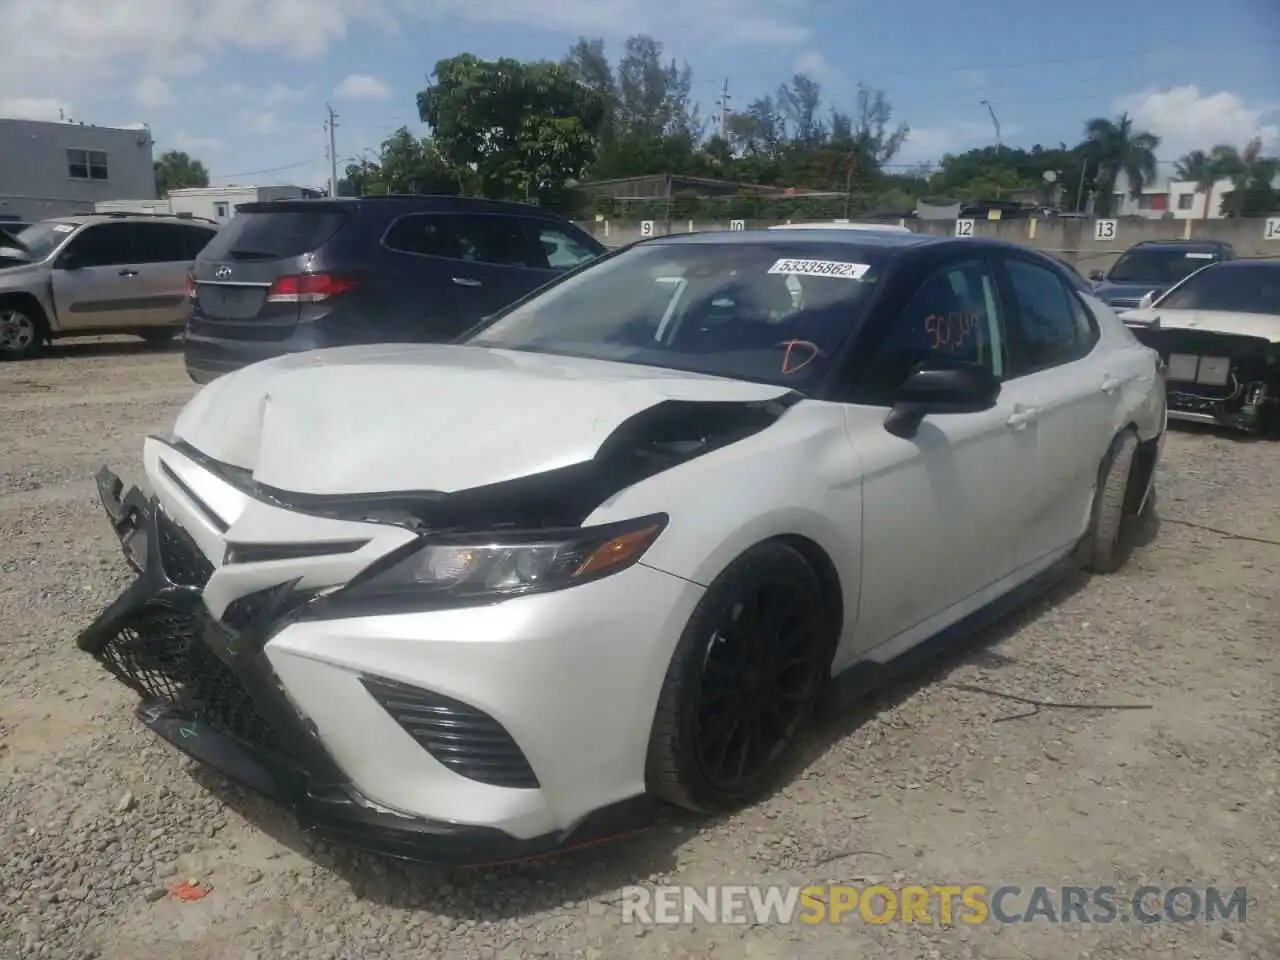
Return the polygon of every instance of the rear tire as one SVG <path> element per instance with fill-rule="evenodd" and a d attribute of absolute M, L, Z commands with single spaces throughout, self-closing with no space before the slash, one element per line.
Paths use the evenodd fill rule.
<path fill-rule="evenodd" d="M 1126 559 L 1123 541 L 1126 514 L 1125 509 L 1138 446 L 1138 438 L 1132 430 L 1126 429 L 1114 441 L 1100 468 L 1090 525 L 1080 545 L 1079 558 L 1084 569 L 1091 573 L 1104 574 L 1117 571 Z"/>
<path fill-rule="evenodd" d="M 836 639 L 819 577 L 802 555 L 782 542 L 767 541 L 741 554 L 709 587 L 693 613 L 677 645 L 660 694 L 648 749 L 646 777 L 649 792 L 672 804 L 697 813 L 724 812 L 751 801 L 770 788 L 795 747 L 827 679 Z"/>
<path fill-rule="evenodd" d="M 0 361 L 30 359 L 39 354 L 48 338 L 48 329 L 45 317 L 37 305 L 25 298 L 0 300 Z"/>

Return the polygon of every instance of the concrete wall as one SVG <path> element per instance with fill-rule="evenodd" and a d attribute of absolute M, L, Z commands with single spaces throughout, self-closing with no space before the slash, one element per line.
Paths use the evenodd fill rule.
<path fill-rule="evenodd" d="M 81 213 L 92 213 L 95 202 L 123 197 L 150 199 L 156 198 L 151 137 L 147 130 L 126 130 L 69 123 L 0 119 L 0 212 L 31 220 Z M 106 154 L 106 179 L 77 179 L 70 176 L 67 150 L 99 151 Z"/>
<path fill-rule="evenodd" d="M 1199 239 L 1223 240 L 1232 244 L 1242 257 L 1280 256 L 1280 239 L 1264 240 L 1266 221 L 1259 219 L 1237 220 L 1222 219 L 1210 221 L 1122 219 L 1116 221 L 1116 237 L 1111 241 L 1094 240 L 1094 220 L 1050 218 L 1037 220 L 975 221 L 975 235 L 995 238 L 1028 246 L 1062 256 L 1087 275 L 1092 270 L 1107 270 L 1127 248 L 1143 240 Z M 621 224 L 583 221 L 579 225 L 610 246 L 619 246 L 642 238 L 640 226 L 635 223 Z M 955 221 L 907 221 L 905 225 L 917 232 L 935 235 L 954 235 Z M 698 223 L 672 222 L 672 232 L 728 230 L 729 223 Z M 750 221 L 746 225 L 752 229 L 770 226 L 765 222 Z M 666 233 L 661 221 L 654 223 L 655 233 Z"/>

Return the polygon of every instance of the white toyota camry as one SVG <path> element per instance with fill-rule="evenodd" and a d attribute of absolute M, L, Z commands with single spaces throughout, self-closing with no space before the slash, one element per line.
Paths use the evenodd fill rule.
<path fill-rule="evenodd" d="M 140 719 L 180 749 L 294 808 L 305 825 L 331 838 L 409 858 L 477 862 L 533 854 L 595 838 L 636 798 L 657 798 L 699 812 L 747 803 L 776 780 L 820 693 L 860 687 L 924 641 L 972 629 L 1068 564 L 1106 572 L 1121 562 L 1121 521 L 1147 506 L 1167 423 L 1159 358 L 1051 258 L 998 242 L 863 231 L 793 230 L 680 235 L 641 242 L 574 271 L 508 307 L 456 344 L 348 347 L 293 355 L 244 368 L 202 388 L 167 435 L 145 440 L 146 494 L 101 471 L 102 498 L 138 578 L 78 639 L 140 697 Z"/>

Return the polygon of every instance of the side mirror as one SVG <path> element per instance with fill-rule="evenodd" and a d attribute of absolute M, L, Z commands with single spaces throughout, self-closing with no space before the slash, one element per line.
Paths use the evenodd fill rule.
<path fill-rule="evenodd" d="M 923 419 L 928 415 L 939 414 L 975 413 L 990 409 L 996 404 L 1001 388 L 1000 383 L 989 370 L 979 364 L 941 364 L 936 361 L 923 361 L 900 387 L 894 406 L 883 424 L 890 434 L 907 439 L 914 437 Z"/>
<path fill-rule="evenodd" d="M 1099 270 L 1094 270 L 1089 273 L 1089 280 L 1095 283 L 1103 282 L 1105 279 L 1105 275 L 1103 271 Z"/>
<path fill-rule="evenodd" d="M 1154 302 L 1155 298 L 1155 291 L 1149 291 L 1143 295 L 1138 304 L 1138 309 L 1143 310 L 1150 308 Z"/>

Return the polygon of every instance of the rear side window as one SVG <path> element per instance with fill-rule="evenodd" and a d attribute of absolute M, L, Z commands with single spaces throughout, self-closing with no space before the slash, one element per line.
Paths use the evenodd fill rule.
<path fill-rule="evenodd" d="M 555 224 L 539 220 L 525 219 L 525 226 L 545 256 L 546 266 L 551 269 L 563 270 L 575 267 L 598 256 L 602 252 L 593 241 L 572 231 Z"/>
<path fill-rule="evenodd" d="M 211 234 L 198 228 L 172 223 L 138 223 L 133 225 L 135 249 L 134 263 L 155 263 L 186 262 L 192 260 L 203 246 L 203 240 L 197 246 L 192 240 L 197 234 L 207 239 Z"/>
<path fill-rule="evenodd" d="M 240 212 L 221 229 L 203 251 L 202 258 L 214 260 L 268 260 L 292 258 L 315 250 L 336 234 L 347 221 L 348 214 L 330 209 L 313 211 L 292 209 L 271 211 Z"/>
<path fill-rule="evenodd" d="M 217 234 L 217 230 L 194 226 L 182 226 L 183 234 L 184 259 L 189 261 L 195 259 Z"/>
<path fill-rule="evenodd" d="M 388 248 L 400 252 L 470 262 L 546 269 L 547 258 L 533 238 L 525 233 L 519 218 L 501 214 L 437 214 L 417 214 L 401 217 L 388 229 L 383 241 Z"/>

